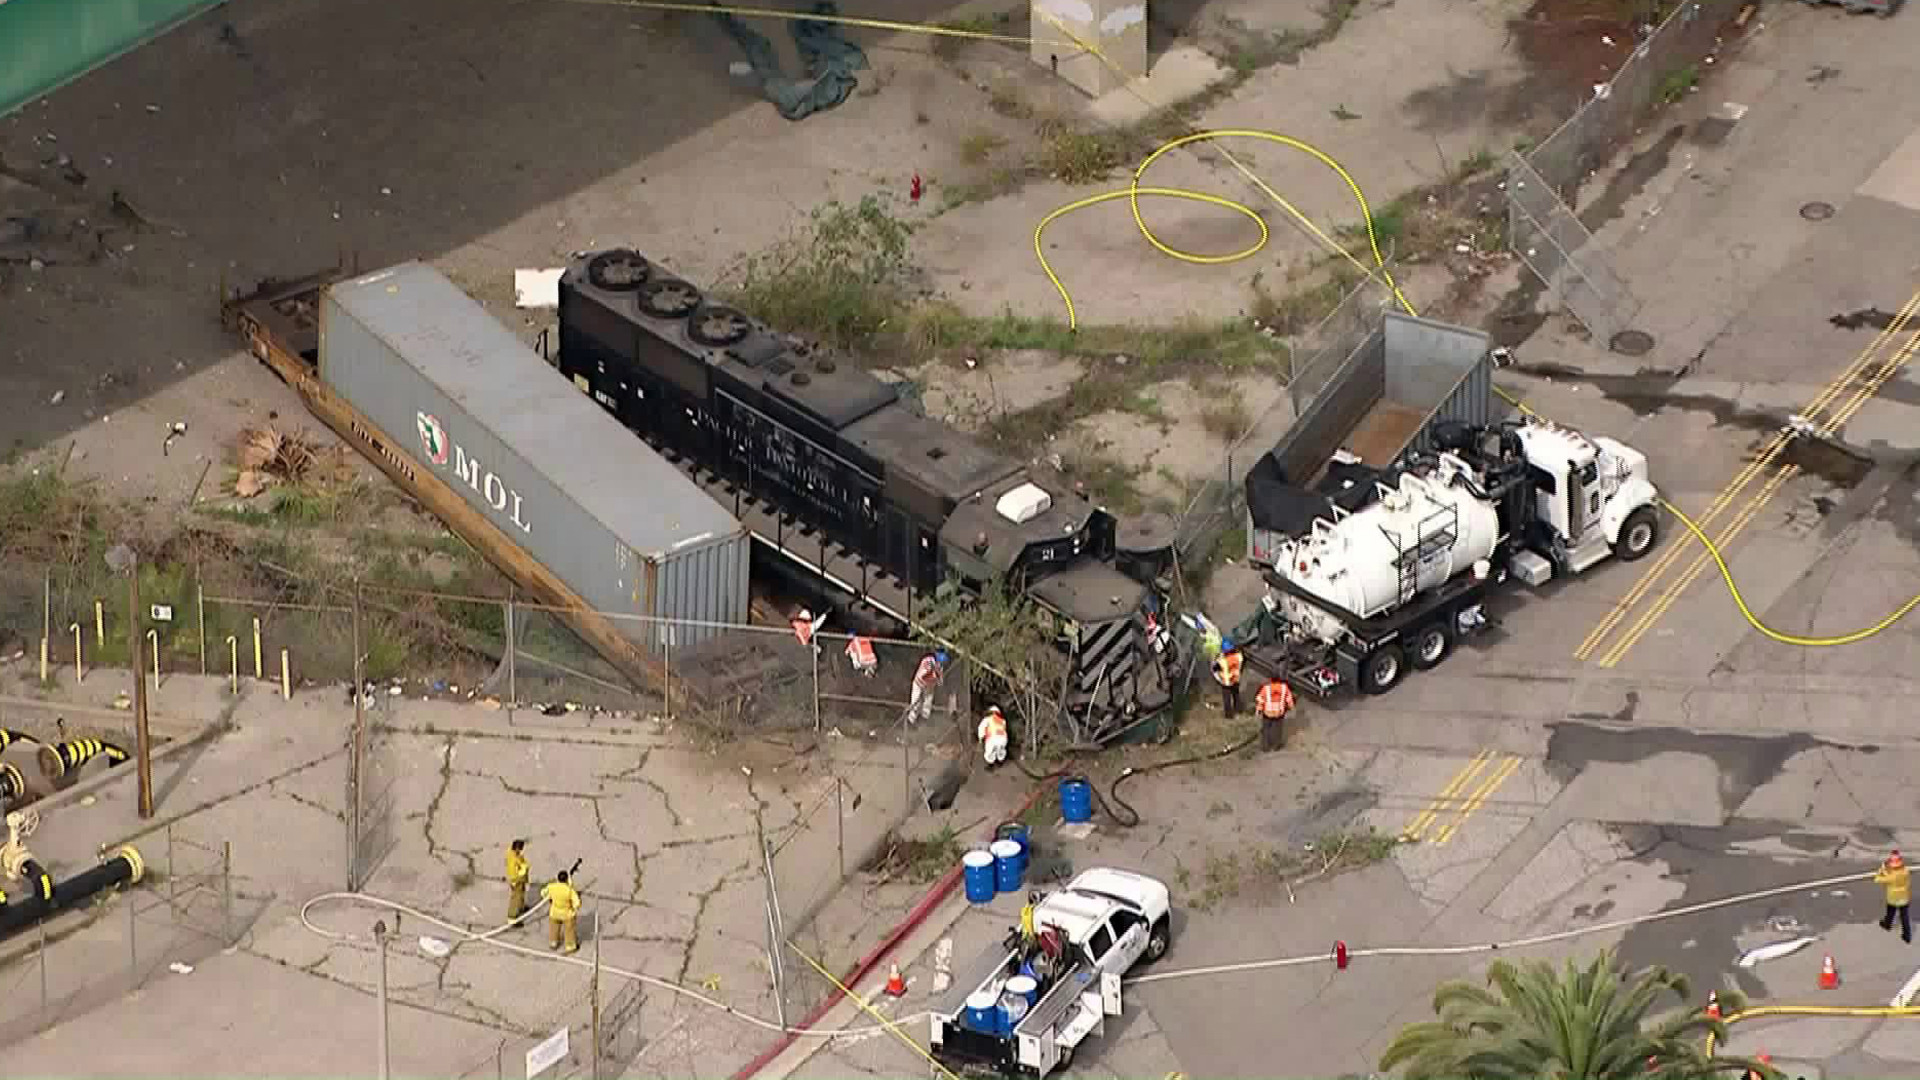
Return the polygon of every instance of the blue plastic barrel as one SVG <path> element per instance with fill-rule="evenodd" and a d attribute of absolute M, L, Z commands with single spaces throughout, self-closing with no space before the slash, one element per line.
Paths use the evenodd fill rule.
<path fill-rule="evenodd" d="M 1063 820 L 1068 824 L 1080 824 L 1090 822 L 1093 815 L 1091 783 L 1083 776 L 1071 776 L 1062 779 L 1059 790 Z"/>
<path fill-rule="evenodd" d="M 991 989 L 977 991 L 966 999 L 964 1005 L 963 1019 L 966 1026 L 976 1031 L 987 1034 L 999 1034 L 999 998 Z"/>
<path fill-rule="evenodd" d="M 998 840 L 991 844 L 989 850 L 993 860 L 995 880 L 995 886 L 1000 893 L 1017 893 L 1022 889 L 1023 868 L 1021 864 L 1021 849 L 1019 844 L 1011 840 Z"/>
<path fill-rule="evenodd" d="M 987 850 L 972 850 L 963 855 L 963 874 L 966 899 L 971 903 L 990 903 L 996 894 L 996 870 L 994 856 Z"/>
<path fill-rule="evenodd" d="M 995 840 L 1011 840 L 1020 846 L 1019 860 L 1023 874 L 1030 865 L 1029 832 L 1026 825 L 1016 821 L 1003 823 L 995 831 Z"/>

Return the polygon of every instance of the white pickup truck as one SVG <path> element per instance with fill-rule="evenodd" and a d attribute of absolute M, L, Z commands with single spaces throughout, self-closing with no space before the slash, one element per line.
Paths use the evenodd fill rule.
<path fill-rule="evenodd" d="M 933 1009 L 930 1040 L 934 1056 L 950 1068 L 988 1068 L 1004 1074 L 1042 1077 L 1069 1065 L 1079 1044 L 1091 1035 L 1103 1034 L 1105 1017 L 1121 1014 L 1121 977 L 1137 963 L 1152 962 L 1165 954 L 1171 942 L 1170 892 L 1164 883 L 1143 875 L 1115 869 L 1088 869 L 1035 904 L 1036 939 L 1027 942 L 1017 928 L 982 955 L 973 967 L 957 972 L 950 993 Z"/>

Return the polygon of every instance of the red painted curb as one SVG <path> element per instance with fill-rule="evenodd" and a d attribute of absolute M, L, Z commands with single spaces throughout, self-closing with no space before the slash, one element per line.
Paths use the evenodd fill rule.
<path fill-rule="evenodd" d="M 839 981 L 841 985 L 851 987 L 867 976 L 889 953 L 951 894 L 962 878 L 962 868 L 957 864 L 939 878 L 902 921 L 872 950 L 858 961 Z M 798 1040 L 800 1034 L 818 1023 L 845 995 L 837 987 L 791 1031 L 732 1075 L 732 1080 L 749 1080 Z M 1032 791 L 1018 808 L 996 821 L 991 828 L 997 828 L 999 822 L 1014 819 L 1025 813 L 1050 789 L 1044 781 Z"/>

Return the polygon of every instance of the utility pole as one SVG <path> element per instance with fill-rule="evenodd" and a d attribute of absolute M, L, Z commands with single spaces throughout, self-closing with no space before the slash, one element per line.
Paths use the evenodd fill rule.
<path fill-rule="evenodd" d="M 360 585 L 356 578 L 352 595 L 353 700 L 355 709 L 349 750 L 348 773 L 350 802 L 348 809 L 350 816 L 348 831 L 348 887 L 351 892 L 359 888 L 357 865 L 361 837 L 363 768 L 364 708 L 365 685 L 361 639 Z"/>
<path fill-rule="evenodd" d="M 592 1080 L 601 1080 L 601 967 L 599 921 L 599 911 L 595 910 L 593 924 L 594 950 L 591 998 Z"/>
<path fill-rule="evenodd" d="M 127 622 L 127 634 L 134 686 L 133 691 L 136 732 L 136 750 L 138 781 L 138 814 L 141 819 L 151 819 L 154 813 L 148 704 L 141 651 L 139 581 L 139 565 L 136 553 L 129 561 L 127 571 L 129 590 L 129 616 Z"/>
<path fill-rule="evenodd" d="M 378 995 L 379 1019 L 379 1080 L 390 1080 L 387 957 L 387 929 L 384 919 L 376 922 L 374 932 L 379 954 Z"/>

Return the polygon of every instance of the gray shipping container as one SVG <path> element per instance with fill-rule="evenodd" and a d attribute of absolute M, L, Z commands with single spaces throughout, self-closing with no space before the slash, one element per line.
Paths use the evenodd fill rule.
<path fill-rule="evenodd" d="M 1346 449 L 1374 468 L 1387 468 L 1409 451 L 1429 449 L 1431 428 L 1445 420 L 1483 426 L 1501 414 L 1493 395 L 1490 337 L 1479 330 L 1388 312 L 1377 329 L 1338 365 L 1301 409 L 1292 426 L 1272 451 L 1289 483 L 1310 488 L 1337 450 Z M 1248 559 L 1256 565 L 1269 565 L 1278 534 L 1257 527 L 1248 513 Z"/>
<path fill-rule="evenodd" d="M 319 378 L 384 430 L 390 442 L 437 475 L 597 611 L 739 625 L 748 619 L 750 535 L 727 511 L 530 350 L 471 298 L 430 266 L 409 263 L 334 285 L 324 295 L 320 313 Z M 622 633 L 649 651 L 660 651 L 661 635 L 655 626 L 635 619 L 614 619 Z M 671 643 L 676 649 L 716 635 L 716 628 L 681 628 Z"/>

